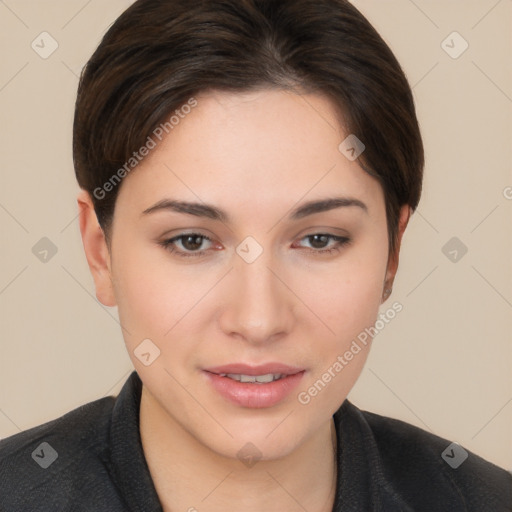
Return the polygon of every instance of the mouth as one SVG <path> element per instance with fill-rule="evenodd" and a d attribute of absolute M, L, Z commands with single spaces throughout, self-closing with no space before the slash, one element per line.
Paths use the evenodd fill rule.
<path fill-rule="evenodd" d="M 303 368 L 276 363 L 271 363 L 263 365 L 231 364 L 202 370 L 213 389 L 230 402 L 242 407 L 253 408 L 260 408 L 271 407 L 283 401 L 299 383 L 306 370 Z"/>

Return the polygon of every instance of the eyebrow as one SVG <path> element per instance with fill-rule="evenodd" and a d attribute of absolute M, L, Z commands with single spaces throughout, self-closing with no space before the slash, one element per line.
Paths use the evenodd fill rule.
<path fill-rule="evenodd" d="M 143 211 L 141 215 L 146 215 L 160 211 L 171 211 L 210 219 L 227 223 L 230 221 L 229 215 L 224 211 L 210 204 L 175 200 L 165 198 L 159 201 L 152 206 Z M 297 220 L 310 215 L 335 209 L 345 207 L 357 207 L 367 213 L 368 209 L 365 203 L 358 199 L 347 197 L 336 197 L 319 200 L 314 200 L 307 202 L 291 211 L 288 217 L 291 220 Z"/>

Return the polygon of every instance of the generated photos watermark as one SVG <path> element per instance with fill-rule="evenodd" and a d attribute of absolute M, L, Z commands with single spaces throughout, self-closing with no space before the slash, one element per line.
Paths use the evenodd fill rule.
<path fill-rule="evenodd" d="M 93 194 L 96 199 L 101 200 L 119 184 L 124 177 L 137 167 L 142 160 L 149 155 L 152 150 L 156 147 L 158 142 L 162 141 L 165 135 L 169 134 L 192 110 L 199 102 L 192 96 L 188 101 L 173 113 L 166 122 L 162 123 L 153 130 L 152 135 L 148 136 L 146 142 L 138 151 L 134 151 L 132 156 L 112 175 L 110 179 L 101 186 L 94 189 Z"/>
<path fill-rule="evenodd" d="M 332 380 L 360 353 L 362 349 L 361 344 L 366 347 L 369 340 L 372 340 L 378 333 L 382 331 L 389 322 L 395 318 L 398 313 L 402 311 L 403 305 L 399 302 L 394 302 L 391 307 L 379 315 L 379 319 L 375 322 L 373 326 L 366 328 L 358 334 L 357 338 L 353 340 L 348 350 L 345 351 L 343 355 L 338 355 L 337 359 L 333 363 L 308 389 L 300 392 L 297 397 L 300 404 L 305 405 L 309 404 L 313 398 L 317 396 L 327 385 Z"/>

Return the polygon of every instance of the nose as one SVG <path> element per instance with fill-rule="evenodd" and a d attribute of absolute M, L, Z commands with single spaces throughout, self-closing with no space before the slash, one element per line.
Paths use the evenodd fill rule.
<path fill-rule="evenodd" d="M 225 281 L 224 296 L 228 298 L 222 302 L 222 310 L 219 318 L 221 330 L 231 337 L 235 336 L 251 344 L 264 344 L 282 337 L 291 330 L 293 322 L 294 296 L 286 284 L 287 280 L 287 275 L 270 255 L 270 251 L 265 251 L 253 262 L 249 263 L 235 254 L 234 267 Z"/>

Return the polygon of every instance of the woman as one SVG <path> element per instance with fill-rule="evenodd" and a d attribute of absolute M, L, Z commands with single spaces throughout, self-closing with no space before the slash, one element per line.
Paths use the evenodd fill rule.
<path fill-rule="evenodd" d="M 363 369 L 376 323 L 400 312 L 399 302 L 379 311 L 391 294 L 403 232 L 420 198 L 423 167 L 423 148 L 410 88 L 393 54 L 361 13 L 344 0 L 214 0 L 207 2 L 138 0 L 113 24 L 87 65 L 80 80 L 74 123 L 74 162 L 79 186 L 80 228 L 98 299 L 106 306 L 117 306 L 127 348 L 135 368 L 119 396 L 94 401 L 56 420 L 7 439 L 0 444 L 0 510 L 211 511 L 363 511 L 512 510 L 512 478 L 507 472 L 443 439 L 405 423 L 360 410 L 345 399 Z"/>

